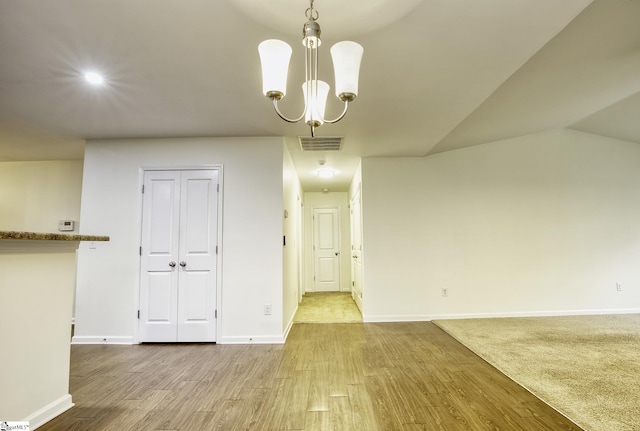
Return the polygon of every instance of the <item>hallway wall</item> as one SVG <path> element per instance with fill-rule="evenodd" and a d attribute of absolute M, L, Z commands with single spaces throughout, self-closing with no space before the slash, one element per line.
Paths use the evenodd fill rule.
<path fill-rule="evenodd" d="M 302 239 L 301 235 L 303 190 L 288 149 L 284 144 L 283 149 L 284 156 L 283 167 L 283 213 L 282 225 L 283 237 L 283 289 L 282 293 L 283 321 L 283 332 L 288 333 L 292 324 L 298 305 L 302 280 L 301 279 Z"/>

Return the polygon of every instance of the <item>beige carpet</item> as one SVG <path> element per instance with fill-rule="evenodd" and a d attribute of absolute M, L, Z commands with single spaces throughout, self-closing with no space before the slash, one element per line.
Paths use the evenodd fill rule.
<path fill-rule="evenodd" d="M 442 320 L 434 322 L 459 341 L 521 385 L 571 419 L 585 430 L 594 431 L 617 431 L 640 430 L 640 314 L 627 315 L 587 316 L 449 320 Z"/>
<path fill-rule="evenodd" d="M 351 297 L 351 292 L 318 292 L 305 294 L 296 314 L 294 317 L 294 323 L 345 323 L 362 322 L 362 317 L 355 303 Z"/>

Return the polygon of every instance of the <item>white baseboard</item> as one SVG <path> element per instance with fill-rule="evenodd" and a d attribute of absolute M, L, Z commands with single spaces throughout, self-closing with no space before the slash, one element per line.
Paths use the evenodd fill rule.
<path fill-rule="evenodd" d="M 368 323 L 399 322 L 440 320 L 463 319 L 486 318 L 525 317 L 541 317 L 583 315 L 632 314 L 636 314 L 640 313 L 640 309 L 586 309 L 582 310 L 564 310 L 542 311 L 507 312 L 495 313 L 470 313 L 448 314 L 414 315 L 363 315 L 363 322 Z"/>
<path fill-rule="evenodd" d="M 134 344 L 133 336 L 73 336 L 70 344 L 111 344 L 126 345 L 130 345 Z"/>
<path fill-rule="evenodd" d="M 288 323 L 284 333 L 283 336 L 283 342 L 287 340 L 290 331 L 293 326 L 294 322 L 295 312 L 294 312 L 291 318 Z M 297 312 L 297 306 L 296 308 L 296 312 Z"/>
<path fill-rule="evenodd" d="M 216 344 L 284 344 L 285 340 L 285 335 L 272 335 L 270 336 L 232 336 L 222 337 Z"/>
<path fill-rule="evenodd" d="M 215 343 L 220 344 L 282 344 L 284 343 L 292 322 L 291 322 L 285 334 L 262 336 L 255 336 L 251 335 L 243 336 L 230 336 L 222 337 Z M 72 339 L 71 344 L 77 345 L 90 344 L 102 344 L 125 345 L 131 345 L 136 344 L 132 336 L 74 336 Z"/>
<path fill-rule="evenodd" d="M 61 414 L 68 410 L 74 406 L 71 395 L 69 394 L 64 396 L 46 406 L 31 414 L 26 418 L 22 420 L 29 423 L 30 430 L 34 430 Z"/>

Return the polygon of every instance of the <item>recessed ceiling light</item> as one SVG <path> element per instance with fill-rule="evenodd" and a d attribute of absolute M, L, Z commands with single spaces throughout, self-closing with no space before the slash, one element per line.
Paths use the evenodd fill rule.
<path fill-rule="evenodd" d="M 320 169 L 322 170 L 318 170 L 317 175 L 321 178 L 331 178 L 335 175 L 335 171 L 332 169 Z"/>
<path fill-rule="evenodd" d="M 98 73 L 93 71 L 89 71 L 84 74 L 84 77 L 86 81 L 93 85 L 100 85 L 104 84 L 105 81 L 103 76 L 102 75 Z"/>

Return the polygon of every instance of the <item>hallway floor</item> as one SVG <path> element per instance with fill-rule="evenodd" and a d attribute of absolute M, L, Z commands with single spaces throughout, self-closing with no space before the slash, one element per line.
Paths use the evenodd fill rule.
<path fill-rule="evenodd" d="M 349 323 L 362 322 L 362 316 L 351 296 L 351 292 L 310 292 L 305 294 L 296 314 L 294 318 L 294 323 Z"/>

